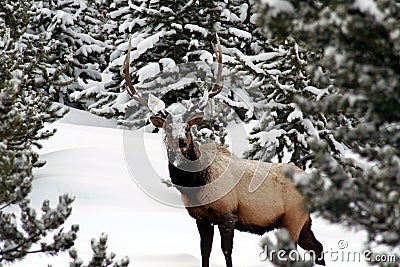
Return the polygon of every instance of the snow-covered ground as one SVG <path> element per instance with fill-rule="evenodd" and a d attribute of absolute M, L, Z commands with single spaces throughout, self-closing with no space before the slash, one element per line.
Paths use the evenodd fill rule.
<path fill-rule="evenodd" d="M 122 130 L 116 128 L 113 122 L 95 116 L 88 113 L 72 109 L 66 117 L 50 126 L 58 129 L 57 133 L 50 140 L 42 142 L 44 147 L 40 152 L 42 159 L 47 161 L 45 167 L 36 170 L 33 190 L 31 194 L 32 204 L 39 208 L 44 199 L 50 199 L 54 205 L 61 194 L 70 193 L 76 197 L 73 207 L 73 212 L 67 223 L 72 224 L 78 223 L 80 227 L 76 244 L 80 257 L 86 260 L 91 257 L 90 239 L 94 237 L 98 238 L 103 231 L 108 234 L 108 249 L 118 254 L 117 258 L 128 256 L 131 260 L 131 266 L 145 267 L 150 266 L 200 266 L 199 237 L 195 222 L 183 208 L 172 207 L 159 202 L 141 190 L 137 183 L 138 179 L 147 179 L 157 184 L 172 198 L 179 199 L 179 192 L 162 184 L 159 177 L 168 178 L 167 163 L 161 145 L 161 135 L 139 132 L 137 142 L 144 142 L 147 149 L 145 153 L 136 150 L 135 139 L 130 143 L 125 141 L 127 134 Z M 326 257 L 327 266 L 368 266 L 363 260 L 357 262 L 341 260 L 342 253 L 361 251 L 365 233 L 348 231 L 339 226 L 330 224 L 319 218 L 313 218 L 313 231 L 328 253 Z M 235 231 L 233 260 L 235 266 L 271 266 L 268 262 L 261 261 L 259 257 L 261 250 L 259 244 L 260 236 Z M 29 255 L 27 259 L 13 266 L 45 266 L 49 263 L 55 267 L 68 266 L 69 257 L 65 252 L 56 257 L 41 255 Z M 220 238 L 216 228 L 211 262 L 213 266 L 224 266 L 224 260 L 220 247 Z M 145 167 L 148 160 L 157 170 L 155 176 L 149 175 L 149 171 Z M 338 245 L 348 244 L 347 248 L 339 249 Z M 126 159 L 134 161 L 134 165 L 128 164 Z M 137 169 L 129 170 L 133 166 Z"/>

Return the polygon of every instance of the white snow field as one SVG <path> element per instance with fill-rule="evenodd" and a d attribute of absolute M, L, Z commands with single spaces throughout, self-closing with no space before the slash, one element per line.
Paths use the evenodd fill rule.
<path fill-rule="evenodd" d="M 40 151 L 41 159 L 47 161 L 45 167 L 35 170 L 35 179 L 31 197 L 33 206 L 40 208 L 43 199 L 49 199 L 53 205 L 57 203 L 59 194 L 69 193 L 76 197 L 67 227 L 71 224 L 80 224 L 76 245 L 80 257 L 87 263 L 91 256 L 90 241 L 93 237 L 98 238 L 102 232 L 108 233 L 108 250 L 117 253 L 117 259 L 127 255 L 131 261 L 130 266 L 144 267 L 201 266 L 200 259 L 199 237 L 195 222 L 184 209 L 168 206 L 153 199 L 140 189 L 131 173 L 153 182 L 173 198 L 180 199 L 177 191 L 162 184 L 159 177 L 149 175 L 150 171 L 146 169 L 146 161 L 150 159 L 151 163 L 161 177 L 168 179 L 167 163 L 162 147 L 161 135 L 141 132 L 142 138 L 138 138 L 137 142 L 144 142 L 148 148 L 147 153 L 135 153 L 136 146 L 123 148 L 124 131 L 116 128 L 113 122 L 72 108 L 66 117 L 50 126 L 58 129 L 57 133 L 49 140 L 41 142 L 45 146 Z M 313 230 L 317 238 L 324 246 L 327 266 L 369 266 L 364 260 L 347 261 L 347 254 L 360 252 L 366 235 L 362 232 L 349 231 L 337 225 L 333 225 L 319 218 L 313 217 Z M 234 266 L 272 266 L 269 262 L 261 261 L 259 256 L 262 251 L 259 245 L 260 236 L 235 231 L 233 255 Z M 30 255 L 23 261 L 17 263 L 12 266 L 46 266 L 51 263 L 54 267 L 68 266 L 69 257 L 67 252 L 55 257 L 44 255 Z M 223 255 L 221 251 L 219 234 L 216 228 L 211 258 L 212 266 L 225 266 Z M 124 150 L 129 152 L 129 160 L 134 160 L 135 171 L 129 170 Z M 239 148 L 246 147 L 242 143 Z M 346 247 L 340 250 L 338 246 Z M 242 142 L 246 143 L 245 136 Z"/>

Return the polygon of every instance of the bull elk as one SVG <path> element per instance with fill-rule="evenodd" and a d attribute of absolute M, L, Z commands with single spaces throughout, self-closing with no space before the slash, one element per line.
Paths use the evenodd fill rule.
<path fill-rule="evenodd" d="M 184 110 L 177 111 L 171 108 L 165 109 L 165 104 L 159 105 L 162 107 L 157 114 L 150 117 L 150 121 L 155 127 L 164 129 L 165 135 L 165 140 L 169 162 L 168 168 L 171 181 L 180 192 L 182 200 L 190 216 L 195 219 L 200 236 L 200 244 L 203 267 L 208 267 L 214 232 L 214 225 L 218 225 L 221 238 L 221 247 L 228 267 L 232 266 L 232 253 L 234 230 L 245 231 L 261 235 L 270 230 L 282 227 L 287 229 L 293 242 L 306 250 L 313 250 L 316 256 L 315 263 L 325 265 L 322 245 L 315 237 L 311 229 L 311 221 L 310 214 L 302 208 L 303 196 L 296 190 L 292 181 L 285 177 L 285 169 L 290 168 L 296 173 L 304 173 L 301 169 L 291 164 L 281 163 L 267 163 L 250 160 L 241 159 L 232 154 L 227 148 L 210 143 L 206 144 L 200 144 L 194 140 L 191 131 L 191 127 L 200 124 L 204 117 L 203 109 L 207 104 L 207 100 L 220 93 L 223 87 L 220 83 L 222 68 L 222 53 L 218 35 L 217 42 L 218 51 L 214 51 L 217 57 L 218 65 L 216 81 L 210 93 L 206 89 L 201 100 L 195 105 L 189 100 Z M 149 103 L 137 93 L 131 81 L 129 70 L 131 43 L 129 39 L 129 45 L 124 64 L 121 69 L 121 75 L 125 78 L 127 90 L 130 96 L 138 102 L 149 107 Z M 255 190 L 249 190 L 252 180 L 262 181 Z"/>

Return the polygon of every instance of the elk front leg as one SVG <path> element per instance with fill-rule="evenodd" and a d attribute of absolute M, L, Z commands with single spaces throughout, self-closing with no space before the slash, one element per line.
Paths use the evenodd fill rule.
<path fill-rule="evenodd" d="M 225 257 L 226 265 L 228 267 L 232 267 L 232 252 L 233 244 L 234 230 L 237 219 L 235 215 L 229 215 L 231 216 L 226 216 L 219 225 L 218 225 L 221 237 L 221 248 Z"/>
<path fill-rule="evenodd" d="M 202 259 L 202 267 L 209 267 L 209 260 L 212 247 L 214 232 L 214 227 L 210 221 L 206 219 L 197 219 L 196 222 L 200 236 L 200 243 Z"/>

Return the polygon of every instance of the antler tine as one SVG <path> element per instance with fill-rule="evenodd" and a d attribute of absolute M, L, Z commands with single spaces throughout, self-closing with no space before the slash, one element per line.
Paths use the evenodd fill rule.
<path fill-rule="evenodd" d="M 222 50 L 219 37 L 217 33 L 216 34 L 218 52 L 215 48 L 213 44 L 212 45 L 215 55 L 216 53 L 218 63 L 218 67 L 216 81 L 212 90 L 209 95 L 209 99 L 213 97 L 221 92 L 223 88 L 223 84 L 220 84 L 220 82 L 222 74 Z"/>
<path fill-rule="evenodd" d="M 128 50 L 125 58 L 124 63 L 121 67 L 120 72 L 121 77 L 125 79 L 126 83 L 126 88 L 129 95 L 132 98 L 138 102 L 145 106 L 148 106 L 146 100 L 139 95 L 137 93 L 131 80 L 130 74 L 129 72 L 130 58 L 131 48 L 131 44 L 132 34 L 129 39 Z"/>

